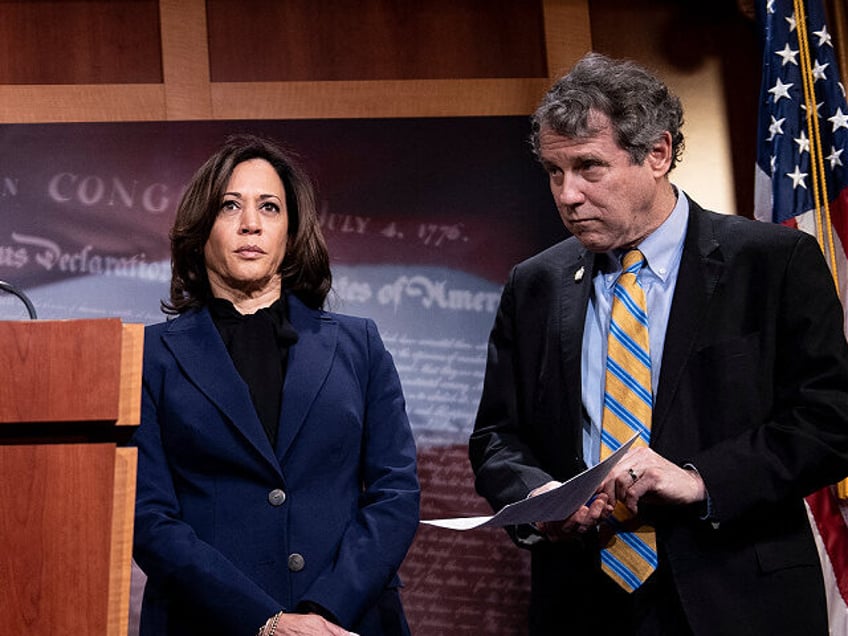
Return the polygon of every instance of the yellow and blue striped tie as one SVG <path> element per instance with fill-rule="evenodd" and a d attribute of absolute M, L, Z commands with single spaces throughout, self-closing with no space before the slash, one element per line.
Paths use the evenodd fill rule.
<path fill-rule="evenodd" d="M 653 399 L 652 394 L 650 349 L 645 294 L 637 280 L 637 276 L 644 263 L 644 257 L 638 249 L 632 249 L 625 254 L 622 261 L 623 270 L 614 289 L 609 331 L 601 441 L 601 460 L 610 455 L 635 434 L 640 435 L 633 446 L 649 445 Z M 618 501 L 610 522 L 616 532 L 601 553 L 602 569 L 627 591 L 634 591 L 656 569 L 656 539 L 653 527 L 640 524 L 622 503 Z"/>

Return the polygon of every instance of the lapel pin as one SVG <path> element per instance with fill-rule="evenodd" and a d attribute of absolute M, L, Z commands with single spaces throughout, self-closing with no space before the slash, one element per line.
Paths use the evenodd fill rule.
<path fill-rule="evenodd" d="M 580 282 L 584 276 L 585 268 L 586 267 L 582 266 L 575 272 L 574 277 L 574 281 L 576 282 Z"/>

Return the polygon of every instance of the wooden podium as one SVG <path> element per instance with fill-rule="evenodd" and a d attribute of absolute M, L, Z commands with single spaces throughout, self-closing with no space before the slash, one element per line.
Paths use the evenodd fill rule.
<path fill-rule="evenodd" d="M 136 468 L 136 449 L 120 447 L 140 421 L 143 325 L 123 325 L 119 319 L 54 321 L 0 321 L 0 633 L 27 634 L 125 635 L 128 627 Z"/>

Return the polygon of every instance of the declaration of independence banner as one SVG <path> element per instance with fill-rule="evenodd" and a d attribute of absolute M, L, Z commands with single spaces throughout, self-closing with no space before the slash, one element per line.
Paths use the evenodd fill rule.
<path fill-rule="evenodd" d="M 180 194 L 193 173 L 230 133 L 247 132 L 273 137 L 294 151 L 317 186 L 321 224 L 330 248 L 334 280 L 329 309 L 374 318 L 399 370 L 419 451 L 424 518 L 491 513 L 475 494 L 465 448 L 482 386 L 487 341 L 502 286 L 512 265 L 565 236 L 541 172 L 526 141 L 530 129 L 526 117 L 472 118 L 2 125 L 0 133 L 0 278 L 26 291 L 41 319 L 119 317 L 126 322 L 154 323 L 164 319 L 158 303 L 167 296 L 170 273 L 168 232 Z M 423 526 L 402 569 L 405 603 L 414 633 L 467 633 L 510 634 L 523 632 L 529 587 L 526 555 L 510 543 L 503 531 L 486 529 L 463 534 Z M 26 319 L 26 308 L 16 297 L 0 295 L 0 319 Z"/>

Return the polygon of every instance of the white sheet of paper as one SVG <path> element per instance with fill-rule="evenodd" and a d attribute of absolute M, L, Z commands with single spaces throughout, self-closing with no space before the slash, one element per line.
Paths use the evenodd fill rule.
<path fill-rule="evenodd" d="M 614 453 L 598 464 L 573 477 L 555 489 L 508 505 L 492 516 L 463 517 L 428 520 L 421 520 L 421 523 L 461 531 L 485 527 L 497 527 L 566 519 L 588 501 L 611 470 L 632 445 L 638 436 L 634 436 Z"/>

